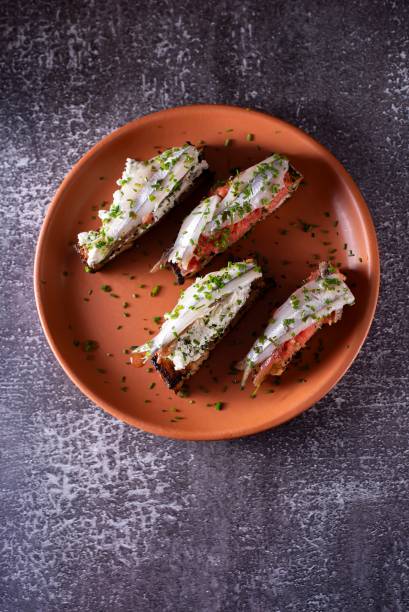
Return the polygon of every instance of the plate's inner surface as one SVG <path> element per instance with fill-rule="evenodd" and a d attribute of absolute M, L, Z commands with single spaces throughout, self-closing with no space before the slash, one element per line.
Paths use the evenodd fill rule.
<path fill-rule="evenodd" d="M 218 437 L 258 430 L 281 421 L 320 397 L 347 367 L 363 337 L 362 321 L 369 315 L 372 267 L 370 241 L 362 217 L 361 205 L 320 147 L 302 134 L 269 117 L 237 109 L 229 114 L 226 109 L 214 108 L 199 112 L 163 113 L 133 124 L 107 142 L 77 167 L 59 197 L 44 235 L 39 260 L 39 295 L 45 322 L 60 359 L 80 387 L 98 403 L 124 419 L 160 433 L 198 437 Z M 145 342 L 159 327 L 154 319 L 173 307 L 181 291 L 169 270 L 150 275 L 149 270 L 172 241 L 184 216 L 198 201 L 199 194 L 167 217 L 139 241 L 138 245 L 95 274 L 87 274 L 71 245 L 78 232 L 98 227 L 97 212 L 103 202 L 108 207 L 126 158 L 144 159 L 168 147 L 182 144 L 186 139 L 194 143 L 206 142 L 205 156 L 217 178 L 226 178 L 232 168 L 245 168 L 275 151 L 287 154 L 293 165 L 305 176 L 305 183 L 274 215 L 260 224 L 228 253 L 244 258 L 256 252 L 276 283 L 218 346 L 199 373 L 188 382 L 189 396 L 179 397 L 167 389 L 158 374 L 148 365 L 140 370 L 130 366 L 127 347 Z M 355 307 L 345 307 L 342 321 L 337 325 L 320 331 L 277 383 L 272 380 L 265 383 L 254 400 L 251 385 L 242 392 L 232 366 L 245 355 L 257 335 L 262 331 L 274 306 L 300 285 L 319 261 L 324 259 L 340 264 L 357 299 Z M 205 272 L 222 267 L 228 258 L 226 254 L 216 258 Z M 149 293 L 154 285 L 161 285 L 159 294 L 152 298 Z M 89 339 L 98 344 L 95 350 L 84 350 L 90 347 Z M 215 402 L 224 402 L 222 411 L 215 410 Z M 112 292 L 101 291 L 101 285 L 110 285 Z M 254 141 L 245 140 L 248 133 L 254 134 Z"/>

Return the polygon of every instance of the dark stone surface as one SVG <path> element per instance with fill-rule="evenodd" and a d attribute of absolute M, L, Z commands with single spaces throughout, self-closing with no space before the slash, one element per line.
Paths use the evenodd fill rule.
<path fill-rule="evenodd" d="M 293 611 L 401 611 L 409 609 L 408 361 L 408 187 L 409 5 L 408 1 L 294 2 L 96 2 L 9 1 L 2 4 L 1 117 L 1 343 L 1 506 L 0 610 L 9 611 Z M 281 428 L 247 439 L 223 443 L 184 443 L 159 439 L 121 424 L 92 405 L 66 378 L 46 343 L 35 310 L 32 287 L 33 256 L 38 233 L 49 199 L 72 164 L 105 134 L 138 115 L 168 106 L 207 101 L 258 107 L 302 127 L 331 149 L 355 178 L 373 214 L 379 237 L 383 271 L 381 299 L 370 336 L 354 365 L 337 387 L 311 410 Z"/>

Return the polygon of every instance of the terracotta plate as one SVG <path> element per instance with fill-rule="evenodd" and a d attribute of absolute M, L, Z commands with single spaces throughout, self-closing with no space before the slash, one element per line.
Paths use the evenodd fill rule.
<path fill-rule="evenodd" d="M 35 293 L 42 325 L 53 352 L 71 379 L 90 399 L 113 415 L 147 431 L 166 436 L 185 439 L 226 439 L 262 431 L 289 420 L 322 398 L 344 374 L 355 358 L 368 332 L 376 306 L 379 282 L 379 263 L 376 237 L 370 214 L 358 189 L 341 164 L 323 147 L 300 130 L 265 114 L 235 107 L 200 105 L 162 111 L 134 121 L 115 131 L 91 149 L 71 170 L 58 190 L 48 211 L 38 242 L 35 266 Z M 206 157 L 217 178 L 227 177 L 231 168 L 251 165 L 274 151 L 285 153 L 305 177 L 305 185 L 270 218 L 261 224 L 232 250 L 243 257 L 256 251 L 268 260 L 268 268 L 277 283 L 215 350 L 204 368 L 189 382 L 190 396 L 181 398 L 167 389 L 158 375 L 147 367 L 139 370 L 128 364 L 127 346 L 143 343 L 158 327 L 154 320 L 174 305 L 180 290 L 170 272 L 164 271 L 151 275 L 149 270 L 175 236 L 182 218 L 197 201 L 192 201 L 172 213 L 162 224 L 143 237 L 139 244 L 96 274 L 87 274 L 71 245 L 77 233 L 97 226 L 96 213 L 103 201 L 109 203 L 127 156 L 144 160 L 160 150 L 187 141 L 207 143 Z M 256 399 L 251 398 L 251 387 L 241 392 L 231 368 L 232 363 L 243 357 L 253 342 L 253 334 L 261 332 L 275 303 L 283 299 L 305 279 L 313 265 L 326 257 L 340 263 L 357 298 L 356 306 L 346 308 L 341 323 L 318 333 L 300 359 L 290 367 L 277 386 L 273 381 L 264 384 Z M 207 271 L 223 266 L 227 257 L 219 256 Z M 96 350 L 86 351 L 83 346 L 89 339 L 99 343 Z M 150 291 L 154 285 L 161 285 L 159 295 L 151 298 Z M 110 285 L 115 296 L 100 289 L 102 285 Z M 224 402 L 222 411 L 215 410 L 214 402 Z"/>

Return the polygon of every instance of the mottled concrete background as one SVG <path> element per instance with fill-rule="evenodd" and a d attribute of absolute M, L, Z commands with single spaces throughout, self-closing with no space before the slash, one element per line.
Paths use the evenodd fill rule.
<path fill-rule="evenodd" d="M 93 611 L 259 612 L 282 611 L 405 611 L 409 609 L 408 358 L 408 275 L 409 3 L 405 1 L 305 1 L 101 2 L 3 1 L 1 12 L 1 259 L 1 434 L 0 611 Z M 356 180 L 373 214 L 379 237 L 383 270 L 381 299 L 371 334 L 355 364 L 334 391 L 305 414 L 277 430 L 248 439 L 222 443 L 185 443 L 159 439 L 121 424 L 95 407 L 74 387 L 57 364 L 43 336 L 33 303 L 32 270 L 35 244 L 48 201 L 71 165 L 92 145 L 116 127 L 143 113 L 191 102 L 224 102 L 260 108 L 302 127 L 334 152 Z"/>

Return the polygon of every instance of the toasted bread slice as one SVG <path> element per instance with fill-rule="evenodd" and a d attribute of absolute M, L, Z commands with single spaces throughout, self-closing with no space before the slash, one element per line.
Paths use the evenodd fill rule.
<path fill-rule="evenodd" d="M 188 143 L 182 147 L 174 147 L 144 162 L 128 159 L 122 177 L 118 182 L 120 188 L 114 193 L 113 202 L 109 210 L 98 211 L 102 222 L 99 230 L 79 233 L 75 247 L 88 271 L 94 272 L 100 269 L 107 263 L 132 246 L 137 239 L 153 227 L 176 205 L 186 200 L 204 181 L 209 179 L 208 164 L 203 158 L 202 151 Z"/>
<path fill-rule="evenodd" d="M 247 312 L 265 287 L 265 283 L 261 278 L 253 283 L 251 290 L 251 294 L 243 306 L 228 325 L 222 335 L 212 342 L 199 358 L 189 364 L 182 370 L 175 370 L 174 364 L 167 356 L 167 351 L 159 352 L 152 358 L 152 362 L 155 367 L 168 387 L 176 392 L 178 392 L 185 382 L 199 370 L 202 365 L 209 357 L 212 351 L 227 335 Z"/>
<path fill-rule="evenodd" d="M 152 271 L 160 267 L 167 267 L 174 272 L 179 284 L 183 284 L 186 278 L 194 276 L 207 265 L 214 256 L 224 251 L 244 236 L 253 226 L 267 217 L 290 197 L 298 187 L 303 177 L 284 157 L 274 154 L 262 162 L 229 179 L 226 183 L 213 190 L 188 216 L 183 223 L 173 247 L 165 253 Z"/>
<path fill-rule="evenodd" d="M 211 351 L 251 305 L 265 285 L 261 270 L 253 258 L 244 261 L 230 262 L 226 267 L 198 278 L 190 287 L 181 293 L 180 298 L 173 310 L 165 315 L 165 320 L 158 334 L 145 344 L 134 349 L 131 360 L 134 365 L 141 366 L 150 358 L 168 387 L 177 391 L 186 379 L 193 375 L 208 357 Z"/>
<path fill-rule="evenodd" d="M 260 338 L 258 338 L 244 360 L 239 364 L 239 368 L 244 370 L 242 386 L 244 386 L 249 375 L 253 373 L 253 383 L 257 389 L 268 375 L 279 376 L 283 374 L 288 365 L 294 357 L 323 325 L 332 325 L 341 319 L 344 305 L 354 305 L 354 297 L 345 282 L 345 276 L 337 269 L 326 262 L 321 262 L 318 267 L 309 277 L 304 285 L 296 291 L 277 309 L 272 314 L 271 321 Z"/>

